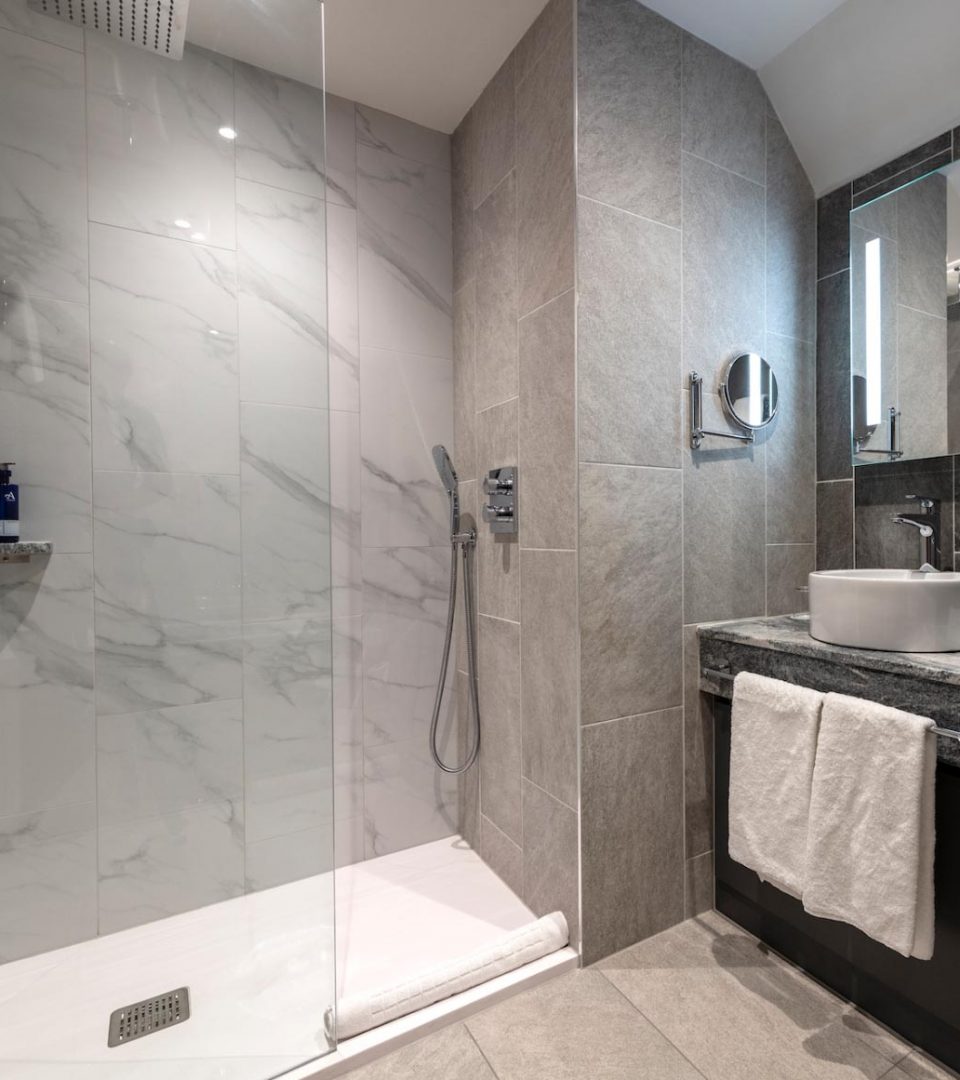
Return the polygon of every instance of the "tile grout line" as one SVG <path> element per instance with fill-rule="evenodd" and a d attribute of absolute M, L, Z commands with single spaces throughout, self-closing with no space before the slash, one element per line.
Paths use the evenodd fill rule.
<path fill-rule="evenodd" d="M 498 1080 L 500 1080 L 499 1075 L 474 1034 L 469 1025 L 469 1016 L 461 1022 L 464 1029 L 494 1077 Z"/>

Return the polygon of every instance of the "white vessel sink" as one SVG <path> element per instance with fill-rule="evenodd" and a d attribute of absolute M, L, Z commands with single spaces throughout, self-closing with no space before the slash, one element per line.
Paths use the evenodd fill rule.
<path fill-rule="evenodd" d="M 810 635 L 818 640 L 846 646 L 900 652 L 937 652 L 960 651 L 960 573 L 950 572 L 937 573 L 892 569 L 816 571 L 809 576 Z"/>

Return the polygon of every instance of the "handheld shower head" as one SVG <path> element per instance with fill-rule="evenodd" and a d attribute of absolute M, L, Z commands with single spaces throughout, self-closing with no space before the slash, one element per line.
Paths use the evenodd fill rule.
<path fill-rule="evenodd" d="M 432 451 L 434 462 L 441 480 L 448 495 L 455 495 L 458 490 L 458 478 L 447 450 L 441 445 L 435 445 Z"/>

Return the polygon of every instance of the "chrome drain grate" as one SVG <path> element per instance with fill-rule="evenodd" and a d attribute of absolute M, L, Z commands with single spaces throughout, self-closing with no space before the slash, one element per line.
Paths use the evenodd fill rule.
<path fill-rule="evenodd" d="M 115 1047 L 186 1021 L 190 1015 L 189 992 L 186 986 L 116 1010 L 110 1015 L 108 1047 Z"/>

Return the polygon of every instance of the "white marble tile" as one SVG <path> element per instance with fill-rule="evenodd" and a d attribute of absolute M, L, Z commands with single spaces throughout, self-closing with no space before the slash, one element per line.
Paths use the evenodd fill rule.
<path fill-rule="evenodd" d="M 90 802 L 20 816 L 0 818 L 0 964 L 60 947 L 95 936 L 97 932 L 96 821 L 95 803 Z"/>
<path fill-rule="evenodd" d="M 339 410 L 359 411 L 359 345 L 357 217 L 355 210 L 328 203 L 327 210 L 327 252 L 329 283 L 329 362 L 330 408 Z"/>
<path fill-rule="evenodd" d="M 173 814 L 101 826 L 99 844 L 99 933 L 107 934 L 241 895 L 243 888 L 243 828 L 240 804 L 226 802 L 196 806 Z"/>
<path fill-rule="evenodd" d="M 243 401 L 316 407 L 326 407 L 328 378 L 327 357 L 325 208 L 323 200 L 246 181 L 237 181 L 237 199 L 240 295 L 239 309 L 241 396 Z"/>
<path fill-rule="evenodd" d="M 420 739 L 425 746 L 439 675 L 447 609 L 450 548 L 364 548 L 363 702 L 364 706 L 364 742 L 366 747 L 388 742 Z M 451 726 L 456 700 L 452 688 L 455 663 L 451 658 L 442 725 L 443 732 Z"/>
<path fill-rule="evenodd" d="M 97 646 L 97 704 L 100 715 L 143 711 L 152 708 L 239 698 L 241 681 L 239 484 L 235 477 L 99 472 L 94 477 Z"/>
<path fill-rule="evenodd" d="M 326 157 L 327 183 L 326 194 L 328 205 L 335 204 L 350 207 L 356 207 L 356 137 L 355 102 L 328 93 L 325 100 L 326 112 Z"/>
<path fill-rule="evenodd" d="M 332 613 L 334 617 L 348 617 L 362 614 L 361 517 L 360 416 L 356 413 L 332 411 L 330 417 L 331 526 L 332 530 L 331 560 L 332 580 Z"/>
<path fill-rule="evenodd" d="M 76 51 L 83 51 L 83 32 L 81 27 L 42 14 L 31 9 L 25 0 L 0 0 L 0 29 L 11 30 L 56 45 Z"/>
<path fill-rule="evenodd" d="M 451 167 L 451 137 L 441 132 L 425 127 L 389 113 L 363 105 L 357 105 L 357 139 L 359 145 L 388 152 L 402 158 L 432 166 L 449 172 Z"/>
<path fill-rule="evenodd" d="M 361 428 L 363 544 L 368 547 L 427 546 L 446 542 L 449 535 L 449 513 L 447 497 L 439 482 L 432 457 L 433 444 L 452 445 L 452 410 L 453 376 L 451 361 L 364 347 L 361 351 L 362 424 Z"/>
<path fill-rule="evenodd" d="M 244 630 L 244 758 L 247 843 L 332 824 L 333 814 L 332 657 L 331 629 L 328 620 L 304 618 L 247 623 Z"/>
<path fill-rule="evenodd" d="M 35 561 L 26 568 L 16 563 L 0 567 L 0 816 L 5 817 L 72 803 L 84 803 L 95 798 L 94 667 L 93 636 L 93 576 L 90 555 L 52 555 L 48 561 Z"/>
<path fill-rule="evenodd" d="M 96 469 L 238 474 L 239 466 L 236 270 L 234 253 L 159 236 L 94 224 L 90 232 L 91 320 L 91 356 L 93 391 L 93 461 Z"/>
<path fill-rule="evenodd" d="M 323 198 L 325 192 L 324 173 L 324 103 L 322 90 L 246 64 L 237 64 L 235 70 L 236 83 L 237 173 L 239 177 L 286 190 Z"/>
<path fill-rule="evenodd" d="M 244 619 L 261 620 L 307 615 L 330 618 L 330 542 L 328 414 L 322 410 L 245 403 L 241 408 L 241 455 Z"/>
<path fill-rule="evenodd" d="M 359 268 L 361 345 L 398 349 L 424 355 L 452 357 L 452 238 L 450 173 L 365 145 L 358 145 Z"/>
<path fill-rule="evenodd" d="M 336 618 L 332 621 L 333 643 L 333 718 L 335 835 L 336 865 L 343 866 L 363 859 L 363 782 L 362 617 Z"/>
<path fill-rule="evenodd" d="M 182 60 L 174 62 L 102 35 L 91 33 L 86 38 L 87 115 L 91 220 L 228 248 L 235 247 L 235 143 L 217 133 L 221 126 L 235 127 L 233 61 L 187 44 Z"/>
<path fill-rule="evenodd" d="M 457 807 L 457 780 L 437 770 L 429 756 L 425 736 L 411 741 L 368 747 L 365 752 L 365 847 L 367 859 L 451 835 L 456 829 Z"/>
<path fill-rule="evenodd" d="M 143 712 L 99 717 L 97 725 L 97 784 L 100 825 L 118 824 L 138 818 L 164 815 L 200 804 L 221 802 L 241 798 L 243 789 L 243 701 L 212 702 Z"/>
<path fill-rule="evenodd" d="M 269 889 L 330 871 L 333 867 L 333 835 L 331 825 L 320 828 L 278 836 L 248 844 L 246 848 L 245 870 L 247 891 L 252 892 Z"/>
<path fill-rule="evenodd" d="M 84 59 L 79 53 L 0 29 L 0 98 L 5 104 L 0 113 L 0 144 L 3 148 L 3 167 L 0 171 L 0 251 L 4 252 L 0 279 L 1 291 L 85 302 L 87 293 L 86 231 L 87 219 L 86 163 L 84 133 Z"/>
<path fill-rule="evenodd" d="M 21 536 L 53 541 L 58 554 L 91 551 L 90 408 L 88 321 L 86 307 L 74 303 L 0 294 L 0 436 L 5 452 L 15 453 L 21 492 Z"/>

